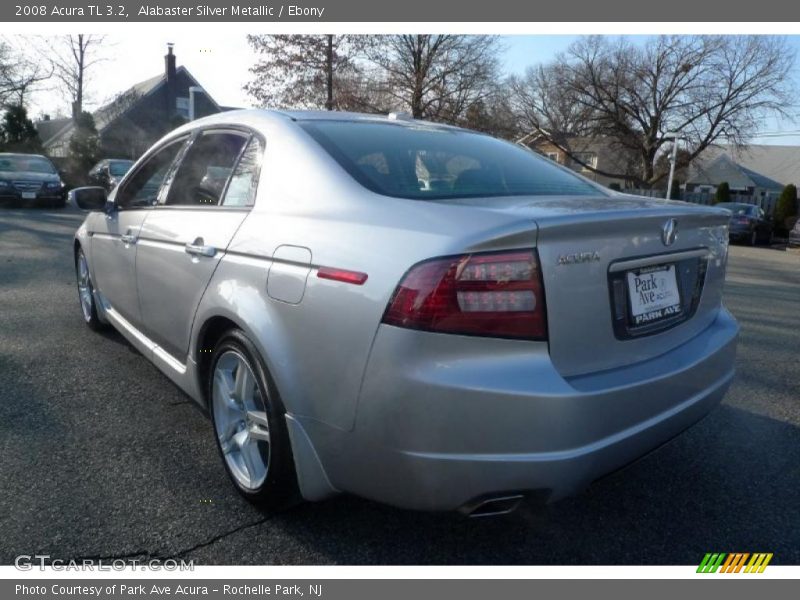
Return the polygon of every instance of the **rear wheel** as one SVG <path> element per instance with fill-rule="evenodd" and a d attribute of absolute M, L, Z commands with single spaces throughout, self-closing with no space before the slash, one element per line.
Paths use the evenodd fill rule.
<path fill-rule="evenodd" d="M 84 320 L 91 329 L 98 330 L 103 329 L 105 326 L 100 320 L 97 313 L 94 295 L 94 290 L 87 261 L 84 253 L 81 247 L 76 254 L 76 275 L 79 300 L 82 313 Z"/>
<path fill-rule="evenodd" d="M 271 510 L 284 508 L 296 502 L 299 496 L 283 406 L 255 346 L 240 330 L 233 330 L 225 335 L 215 348 L 207 383 L 211 417 L 217 446 L 227 472 L 238 491 L 250 501 Z"/>

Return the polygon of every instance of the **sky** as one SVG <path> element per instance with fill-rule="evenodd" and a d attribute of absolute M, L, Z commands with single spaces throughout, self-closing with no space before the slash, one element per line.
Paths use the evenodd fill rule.
<path fill-rule="evenodd" d="M 143 39 L 141 28 L 131 28 L 129 33 L 106 36 L 101 54 L 104 59 L 89 72 L 87 108 L 93 110 L 136 83 L 154 76 L 163 71 L 163 58 L 168 42 L 173 43 L 178 65 L 185 65 L 217 102 L 222 106 L 252 107 L 252 100 L 241 88 L 250 78 L 248 69 L 257 59 L 242 33 L 221 33 L 211 36 L 197 35 L 189 25 L 186 30 L 164 34 L 160 29 Z M 557 53 L 566 49 L 578 36 L 560 35 L 502 35 L 504 49 L 502 60 L 506 74 L 522 74 L 527 67 L 551 60 Z M 800 145 L 800 117 L 797 122 L 772 119 L 764 125 L 764 136 L 753 141 L 757 143 Z M 46 114 L 67 116 L 68 106 L 57 92 L 51 89 L 39 91 L 31 97 L 29 111 L 35 120 Z M 32 36 L 4 36 L 5 40 L 22 49 L 30 49 Z M 800 36 L 788 37 L 789 44 L 796 49 L 800 59 Z M 647 40 L 646 36 L 629 36 L 636 44 Z M 800 82 L 800 63 L 796 69 L 796 77 Z M 793 112 L 800 113 L 796 106 Z"/>

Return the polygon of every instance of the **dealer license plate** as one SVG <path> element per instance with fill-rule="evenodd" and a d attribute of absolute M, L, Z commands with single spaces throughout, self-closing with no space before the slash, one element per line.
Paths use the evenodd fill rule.
<path fill-rule="evenodd" d="M 675 265 L 666 266 L 650 267 L 628 272 L 627 277 L 632 322 L 631 326 L 643 326 L 679 315 L 682 311 L 681 300 L 677 283 Z"/>

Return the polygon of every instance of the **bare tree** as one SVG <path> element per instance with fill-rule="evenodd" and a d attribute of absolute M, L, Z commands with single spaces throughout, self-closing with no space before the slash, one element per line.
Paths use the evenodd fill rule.
<path fill-rule="evenodd" d="M 763 36 L 657 36 L 640 46 L 623 39 L 614 40 L 592 35 L 579 40 L 550 64 L 528 71 L 525 77 L 512 82 L 515 109 L 525 126 L 561 148 L 576 162 L 599 174 L 632 181 L 639 185 L 651 185 L 663 176 L 658 158 L 672 142 L 671 132 L 678 132 L 688 148 L 682 159 L 689 162 L 721 137 L 735 144 L 741 144 L 756 133 L 766 117 L 772 115 L 788 116 L 792 86 L 790 75 L 796 55 L 783 38 Z M 619 150 L 635 157 L 636 170 L 620 169 L 608 172 L 581 161 L 580 148 L 572 148 L 573 141 L 588 138 L 605 140 Z"/>
<path fill-rule="evenodd" d="M 357 68 L 353 57 L 360 47 L 361 37 L 350 35 L 248 35 L 247 39 L 260 58 L 250 70 L 254 78 L 244 86 L 244 90 L 264 106 L 286 106 L 304 108 L 325 108 L 329 110 L 346 108 L 342 100 L 350 94 L 339 95 L 342 80 L 353 76 Z"/>
<path fill-rule="evenodd" d="M 43 66 L 40 61 L 33 60 L 30 56 L 27 56 L 4 40 L 0 39 L 0 107 L 7 105 L 14 105 L 23 106 L 25 102 L 25 96 L 40 84 L 51 76 L 52 72 Z"/>
<path fill-rule="evenodd" d="M 365 52 L 366 59 L 374 68 L 367 71 L 372 86 L 383 91 L 383 100 L 393 103 L 392 108 L 407 110 L 415 117 L 448 122 L 457 122 L 463 118 L 468 108 L 492 95 L 496 90 L 495 84 L 498 80 L 500 43 L 496 36 L 442 35 L 381 35 L 369 37 Z M 383 112 L 387 106 L 375 107 Z"/>
<path fill-rule="evenodd" d="M 82 113 L 88 82 L 89 70 L 103 59 L 98 52 L 105 39 L 104 36 L 89 34 L 69 34 L 47 44 L 46 54 L 50 61 L 55 76 L 70 99 L 72 116 L 74 118 Z"/>

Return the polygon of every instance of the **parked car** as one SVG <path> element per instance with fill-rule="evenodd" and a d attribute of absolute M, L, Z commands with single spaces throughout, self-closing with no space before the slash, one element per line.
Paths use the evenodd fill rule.
<path fill-rule="evenodd" d="M 72 200 L 90 212 L 75 235 L 74 248 L 81 316 L 92 329 L 110 324 L 209 413 L 219 454 L 234 485 L 246 497 L 275 509 L 298 496 L 315 501 L 344 491 L 409 509 L 458 509 L 473 516 L 508 512 L 526 495 L 557 500 L 653 450 L 700 419 L 719 403 L 733 378 L 738 324 L 721 303 L 727 258 L 729 212 L 720 209 L 614 193 L 524 148 L 475 132 L 403 118 L 316 112 L 231 111 L 194 121 L 170 133 L 145 154 L 107 198 L 102 187 L 72 190 Z M 200 185 L 212 174 L 226 173 L 222 187 Z"/>
<path fill-rule="evenodd" d="M 763 209 L 755 205 L 745 203 L 725 202 L 715 206 L 728 210 L 731 214 L 729 233 L 731 241 L 741 241 L 753 246 L 759 243 L 770 244 L 773 238 L 773 224 L 771 219 L 767 217 Z"/>
<path fill-rule="evenodd" d="M 31 154 L 0 153 L 0 205 L 4 204 L 13 207 L 29 206 L 42 207 L 58 207 L 63 206 L 65 201 L 64 186 L 57 170 L 50 160 L 44 156 Z"/>
<path fill-rule="evenodd" d="M 96 164 L 88 173 L 88 180 L 91 185 L 103 187 L 108 191 L 111 191 L 133 165 L 135 161 L 120 159 L 103 159 Z"/>
<path fill-rule="evenodd" d="M 789 233 L 789 246 L 800 246 L 800 219 L 798 219 Z"/>

